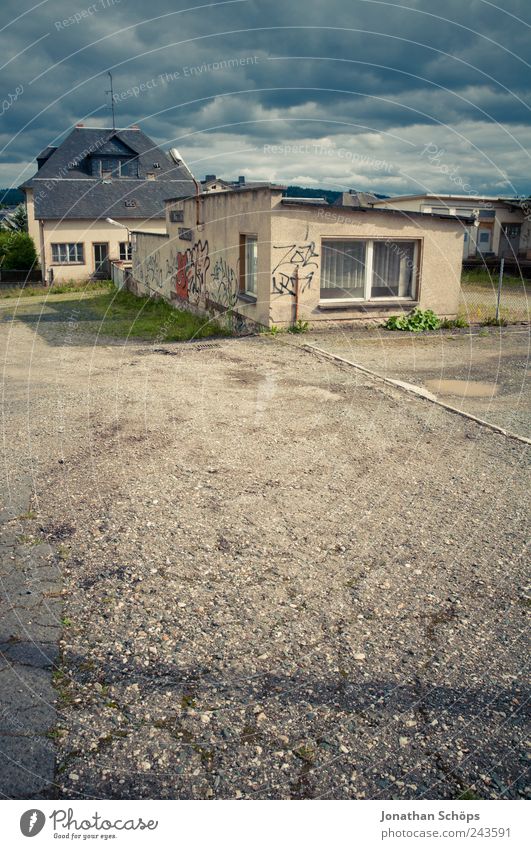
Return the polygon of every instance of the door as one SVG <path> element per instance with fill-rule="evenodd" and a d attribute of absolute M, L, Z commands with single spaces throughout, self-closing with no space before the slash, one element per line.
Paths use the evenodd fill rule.
<path fill-rule="evenodd" d="M 491 250 L 491 228 L 484 228 L 480 227 L 478 234 L 478 240 L 477 244 L 478 252 L 481 254 L 489 253 Z"/>
<path fill-rule="evenodd" d="M 110 279 L 109 247 L 108 243 L 93 243 L 94 263 L 94 277 L 102 279 Z"/>
<path fill-rule="evenodd" d="M 519 253 L 521 225 L 519 224 L 502 224 L 502 230 L 500 236 L 500 248 L 499 253 L 501 257 L 517 257 Z"/>

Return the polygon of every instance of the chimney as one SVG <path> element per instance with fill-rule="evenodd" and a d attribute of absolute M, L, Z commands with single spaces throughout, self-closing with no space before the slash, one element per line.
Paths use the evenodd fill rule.
<path fill-rule="evenodd" d="M 217 179 L 215 174 L 208 174 L 206 175 L 205 176 L 205 182 L 209 182 Z"/>
<path fill-rule="evenodd" d="M 77 129 L 78 128 L 82 128 L 84 127 L 84 123 L 80 122 L 75 125 Z"/>
<path fill-rule="evenodd" d="M 138 131 L 140 129 L 138 125 L 130 125 L 129 129 L 132 130 L 136 130 Z"/>
<path fill-rule="evenodd" d="M 245 176 L 241 175 L 238 178 L 238 184 L 240 185 L 244 185 L 245 183 Z"/>

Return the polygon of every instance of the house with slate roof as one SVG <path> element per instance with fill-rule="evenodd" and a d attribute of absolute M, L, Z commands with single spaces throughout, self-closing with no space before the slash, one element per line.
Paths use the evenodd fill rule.
<path fill-rule="evenodd" d="M 89 128 L 79 124 L 59 146 L 46 148 L 37 156 L 37 173 L 21 186 L 26 196 L 29 233 L 34 239 L 45 281 L 51 282 L 75 279 L 110 278 L 110 261 L 130 262 L 131 257 L 130 233 L 132 229 L 153 233 L 165 233 L 165 198 L 170 197 L 190 197 L 196 193 L 192 175 L 184 163 L 174 161 L 137 127 L 122 129 Z"/>

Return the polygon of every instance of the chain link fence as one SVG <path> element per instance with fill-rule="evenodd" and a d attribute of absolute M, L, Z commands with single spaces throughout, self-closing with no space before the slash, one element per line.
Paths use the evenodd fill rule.
<path fill-rule="evenodd" d="M 460 308 L 459 314 L 469 323 L 513 323 L 528 322 L 530 318 L 531 274 L 531 262 L 522 262 L 497 259 L 481 262 L 464 262 L 462 268 Z"/>

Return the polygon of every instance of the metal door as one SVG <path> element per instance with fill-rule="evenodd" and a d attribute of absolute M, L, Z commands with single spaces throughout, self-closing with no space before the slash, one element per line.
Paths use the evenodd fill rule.
<path fill-rule="evenodd" d="M 520 242 L 521 224 L 507 224 L 502 224 L 502 231 L 500 237 L 500 248 L 499 255 L 505 257 L 517 257 L 519 252 Z"/>

